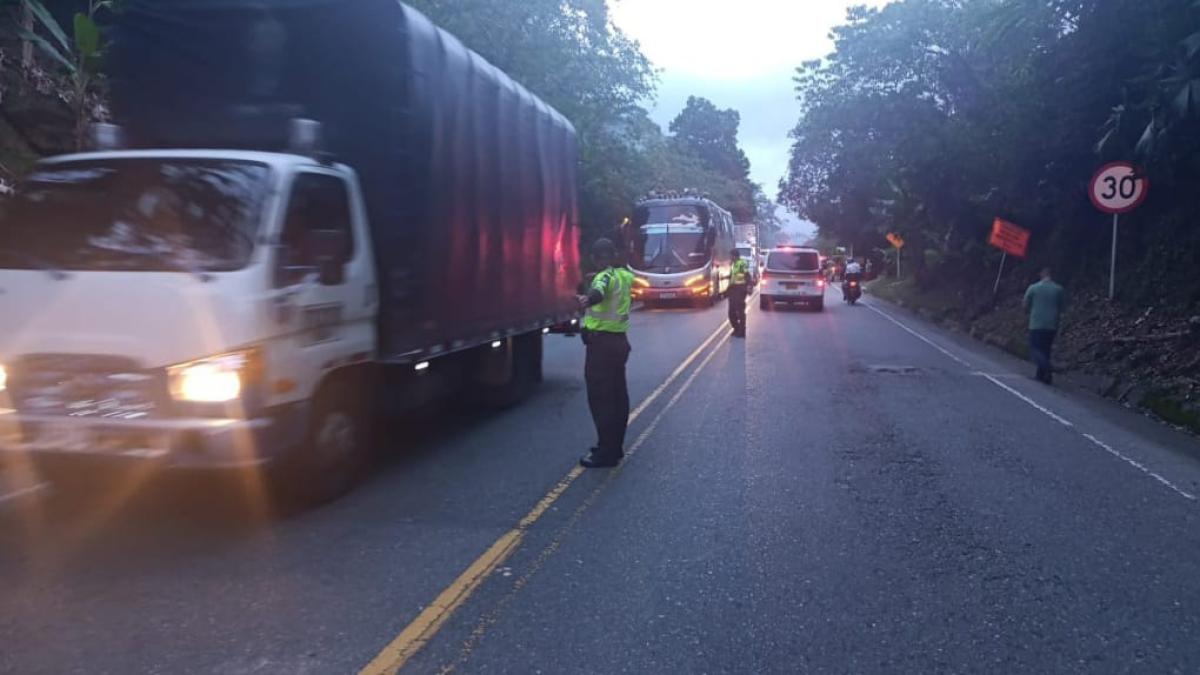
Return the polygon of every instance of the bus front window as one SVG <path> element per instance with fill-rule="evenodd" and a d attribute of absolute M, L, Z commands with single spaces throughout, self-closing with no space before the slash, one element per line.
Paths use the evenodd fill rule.
<path fill-rule="evenodd" d="M 636 239 L 630 264 L 637 270 L 654 273 L 666 273 L 687 271 L 703 267 L 708 261 L 709 256 L 706 250 L 704 233 L 696 231 L 664 231 L 642 231 Z"/>
<path fill-rule="evenodd" d="M 709 224 L 709 212 L 703 205 L 683 203 L 641 205 L 635 210 L 634 223 L 637 233 L 631 242 L 630 263 L 634 269 L 645 272 L 666 274 L 700 269 L 708 263 L 710 258 L 710 239 L 706 234 Z"/>

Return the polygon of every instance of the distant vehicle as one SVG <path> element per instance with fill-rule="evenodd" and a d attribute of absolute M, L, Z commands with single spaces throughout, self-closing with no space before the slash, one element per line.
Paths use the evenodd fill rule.
<path fill-rule="evenodd" d="M 462 389 L 493 406 L 514 403 L 541 378 L 542 333 L 577 317 L 578 245 L 575 131 L 569 121 L 414 10 L 393 0 L 283 2 L 267 14 L 258 0 L 228 0 L 218 3 L 132 3 L 120 13 L 111 55 L 114 112 L 132 148 L 46 159 L 18 186 L 0 226 L 0 281 L 5 329 L 0 332 L 0 451 L 18 453 L 69 479 L 85 457 L 179 469 L 214 468 L 261 471 L 278 493 L 306 502 L 327 500 L 349 489 L 365 464 L 375 412 L 403 409 Z M 269 52 L 285 44 L 304 45 L 304 59 Z M 330 142 L 318 143 L 319 118 Z"/>
<path fill-rule="evenodd" d="M 785 246 L 772 249 L 768 252 L 766 265 L 762 275 L 762 285 L 760 291 L 760 309 L 771 310 L 776 303 L 796 303 L 810 305 L 818 311 L 823 310 L 826 281 L 820 266 L 820 256 L 817 249 Z"/>
<path fill-rule="evenodd" d="M 748 263 L 750 269 L 751 285 L 757 285 L 759 278 L 759 266 L 758 261 L 760 257 L 757 246 L 753 244 L 745 242 L 737 243 L 736 249 L 740 257 Z"/>
<path fill-rule="evenodd" d="M 711 305 L 728 291 L 730 279 L 731 251 L 734 247 L 734 223 L 730 213 L 708 198 L 684 193 L 652 196 L 636 205 L 631 228 L 627 232 L 630 268 L 636 273 L 634 296 L 647 304 L 677 300 Z"/>

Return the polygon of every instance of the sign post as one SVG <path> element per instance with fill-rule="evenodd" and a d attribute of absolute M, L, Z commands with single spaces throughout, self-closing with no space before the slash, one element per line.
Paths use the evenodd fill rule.
<path fill-rule="evenodd" d="M 995 218 L 992 227 L 989 244 L 1000 249 L 1003 253 L 998 273 L 993 288 L 994 296 L 997 292 L 1008 254 L 1022 258 L 1026 257 L 1030 235 L 1029 231 L 1001 218 Z"/>
<path fill-rule="evenodd" d="M 901 277 L 901 251 L 905 244 L 904 240 L 898 233 L 887 233 L 886 238 L 889 242 L 896 250 L 897 255 L 896 259 L 897 265 L 896 276 L 898 281 Z"/>
<path fill-rule="evenodd" d="M 1128 162 L 1114 162 L 1102 166 L 1092 178 L 1089 191 L 1089 196 L 1094 206 L 1099 210 L 1113 215 L 1109 289 L 1109 301 L 1115 297 L 1115 279 L 1119 222 L 1119 215 L 1133 211 L 1144 201 L 1148 193 L 1149 181 L 1145 176 L 1138 172 L 1135 166 Z"/>
<path fill-rule="evenodd" d="M 1117 252 L 1117 247 L 1119 220 L 1119 213 L 1113 213 L 1112 228 L 1112 237 L 1111 250 L 1110 269 L 1109 290 L 1108 297 L 1111 302 L 1115 296 L 1115 276 Z"/>

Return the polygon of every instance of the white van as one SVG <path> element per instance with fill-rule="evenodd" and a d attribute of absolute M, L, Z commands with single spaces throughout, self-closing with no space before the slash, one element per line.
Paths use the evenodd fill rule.
<path fill-rule="evenodd" d="M 820 270 L 820 254 L 816 249 L 799 247 L 785 246 L 771 249 L 767 254 L 765 267 L 762 274 L 760 297 L 760 309 L 771 310 L 776 303 L 801 303 L 809 305 L 819 311 L 823 310 L 826 281 Z"/>

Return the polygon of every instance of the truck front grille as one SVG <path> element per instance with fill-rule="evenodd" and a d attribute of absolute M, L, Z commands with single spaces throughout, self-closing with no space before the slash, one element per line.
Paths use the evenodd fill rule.
<path fill-rule="evenodd" d="M 130 359 L 106 356 L 46 354 L 26 357 L 17 361 L 9 374 L 9 388 L 15 408 L 20 414 L 77 417 L 122 420 L 143 419 L 157 416 L 164 407 L 166 389 L 164 376 L 160 372 L 141 369 Z"/>

